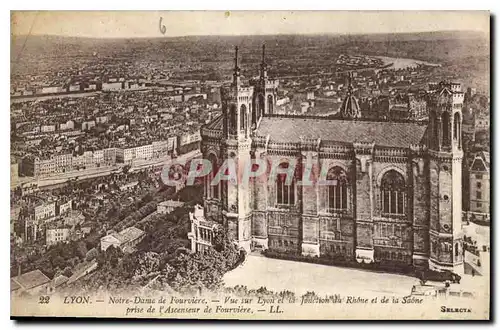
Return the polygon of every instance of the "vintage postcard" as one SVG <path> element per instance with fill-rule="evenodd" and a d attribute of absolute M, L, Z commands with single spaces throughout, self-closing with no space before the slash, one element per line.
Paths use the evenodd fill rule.
<path fill-rule="evenodd" d="M 196 319 L 441 320 L 489 320 L 490 312 L 490 13 L 485 11 L 201 11 L 115 12 L 15 11 L 11 13 L 10 157 L 11 161 L 10 274 L 11 316 Z"/>

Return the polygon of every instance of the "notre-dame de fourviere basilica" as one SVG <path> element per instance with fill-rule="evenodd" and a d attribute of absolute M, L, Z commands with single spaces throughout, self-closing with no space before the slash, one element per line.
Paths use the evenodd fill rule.
<path fill-rule="evenodd" d="M 232 159 L 239 163 L 246 163 L 257 157 L 279 165 L 292 157 L 301 165 L 307 164 L 327 169 L 327 178 L 335 183 L 331 185 L 300 185 L 301 175 L 294 175 L 291 184 L 285 184 L 285 177 L 278 175 L 276 179 L 270 182 L 254 180 L 247 184 L 222 182 L 214 186 L 207 184 L 214 174 L 206 178 L 204 206 L 206 220 L 221 222 L 239 245 L 247 250 L 262 249 L 292 254 L 335 258 L 340 255 L 361 262 L 383 261 L 434 269 L 460 272 L 463 268 L 462 197 L 461 185 L 462 171 L 462 111 L 464 96 L 460 84 L 443 82 L 435 85 L 428 98 L 429 120 L 423 123 L 365 120 L 350 83 L 338 117 L 323 117 L 275 114 L 279 81 L 270 78 L 263 48 L 259 77 L 246 83 L 240 77 L 237 48 L 232 84 L 221 89 L 222 114 L 201 128 L 202 155 L 212 163 L 214 169 L 219 168 L 225 159 Z"/>

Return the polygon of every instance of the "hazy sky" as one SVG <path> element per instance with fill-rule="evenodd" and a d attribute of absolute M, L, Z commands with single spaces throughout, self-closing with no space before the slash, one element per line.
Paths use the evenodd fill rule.
<path fill-rule="evenodd" d="M 160 26 L 160 17 L 165 28 L 165 36 L 205 35 L 241 35 L 315 33 L 364 33 L 413 32 L 455 30 L 471 30 L 488 32 L 489 28 L 489 13 L 484 11 L 469 12 L 451 11 L 446 12 L 440 11 L 413 12 L 389 11 L 382 12 L 296 11 L 291 12 L 279 11 L 233 11 L 229 12 L 219 11 L 175 11 L 166 12 L 144 11 L 58 11 L 22 12 L 18 11 L 11 14 L 11 33 L 17 35 L 35 34 L 40 35 L 46 34 L 55 35 L 112 38 L 131 37 L 161 37 Z"/>

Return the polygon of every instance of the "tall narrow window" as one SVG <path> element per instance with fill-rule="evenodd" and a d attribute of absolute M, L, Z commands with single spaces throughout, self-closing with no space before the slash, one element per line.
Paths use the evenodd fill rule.
<path fill-rule="evenodd" d="M 337 166 L 332 168 L 331 168 L 327 174 L 327 180 L 331 181 L 331 184 L 328 185 L 326 189 L 326 203 L 328 211 L 337 211 L 346 210 L 348 207 L 348 179 L 346 174 L 344 170 Z"/>
<path fill-rule="evenodd" d="M 430 122 L 432 125 L 432 135 L 433 141 L 430 142 L 434 144 L 434 145 L 438 145 L 439 143 L 439 131 L 440 123 L 435 113 L 431 111 L 430 116 Z"/>
<path fill-rule="evenodd" d="M 295 205 L 295 179 L 294 177 L 289 185 L 286 183 L 287 174 L 278 174 L 276 184 L 277 190 L 276 188 L 277 196 L 277 204 L 286 205 Z M 284 169 L 288 168 L 289 164 L 287 163 L 280 163 L 280 168 Z"/>
<path fill-rule="evenodd" d="M 218 164 L 217 159 L 214 154 L 210 154 L 208 159 L 212 165 L 212 169 L 206 178 L 207 178 L 207 188 L 208 196 L 209 198 L 220 199 L 220 194 L 221 184 L 213 185 L 211 184 L 214 178 L 218 171 Z"/>
<path fill-rule="evenodd" d="M 258 115 L 259 119 L 264 113 L 265 107 L 265 99 L 263 95 L 261 93 L 258 97 Z"/>
<path fill-rule="evenodd" d="M 229 112 L 229 133 L 232 134 L 236 134 L 237 128 L 237 108 L 235 104 L 231 104 Z"/>
<path fill-rule="evenodd" d="M 246 129 L 246 107 L 243 103 L 240 108 L 240 129 L 241 131 L 245 131 Z"/>
<path fill-rule="evenodd" d="M 384 174 L 381 184 L 381 200 L 382 210 L 384 214 L 404 215 L 406 212 L 406 186 L 404 178 L 401 174 L 394 170 L 390 170 Z"/>
<path fill-rule="evenodd" d="M 253 125 L 257 123 L 258 113 L 259 110 L 258 99 L 256 103 L 254 98 L 253 102 L 254 106 L 250 108 L 251 118 L 251 124 Z M 253 112 L 252 110 L 253 107 Z"/>
<path fill-rule="evenodd" d="M 274 96 L 270 95 L 268 97 L 268 113 L 271 114 L 273 113 L 273 109 L 274 103 L 273 97 Z"/>
<path fill-rule="evenodd" d="M 460 120 L 461 122 L 460 115 L 457 111 L 454 116 L 454 131 L 453 138 L 460 143 L 461 136 L 461 129 L 460 124 L 461 126 Z"/>

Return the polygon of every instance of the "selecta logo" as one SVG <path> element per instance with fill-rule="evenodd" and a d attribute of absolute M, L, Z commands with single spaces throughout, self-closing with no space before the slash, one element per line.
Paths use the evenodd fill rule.
<path fill-rule="evenodd" d="M 299 185 L 303 186 L 324 185 L 336 185 L 337 180 L 331 180 L 329 175 L 327 166 L 321 167 L 311 161 L 300 163 L 295 159 L 290 159 L 284 158 L 277 162 L 273 162 L 269 159 L 256 158 L 245 162 L 237 162 L 232 158 L 224 160 L 220 165 L 207 159 L 194 159 L 188 162 L 175 160 L 163 167 L 161 177 L 164 184 L 171 186 L 175 186 L 179 184 L 184 184 L 190 187 L 200 180 L 207 181 L 211 186 L 216 186 L 225 181 L 233 185 L 245 185 L 252 181 L 267 182 L 270 184 L 278 180 L 283 181 L 285 185 Z"/>

